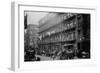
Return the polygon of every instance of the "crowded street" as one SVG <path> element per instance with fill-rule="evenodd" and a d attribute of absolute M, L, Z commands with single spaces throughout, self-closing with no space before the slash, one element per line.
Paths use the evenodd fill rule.
<path fill-rule="evenodd" d="M 59 60 L 64 60 L 81 59 L 89 59 L 90 57 L 90 16 L 89 14 L 71 13 L 63 13 L 57 12 L 59 13 L 49 12 L 27 12 L 26 10 L 24 18 L 24 50 L 24 61 L 42 61 Z M 40 17 L 37 16 L 40 15 Z M 34 19 L 37 18 L 39 19 Z M 33 21 L 34 20 L 36 21 Z"/>

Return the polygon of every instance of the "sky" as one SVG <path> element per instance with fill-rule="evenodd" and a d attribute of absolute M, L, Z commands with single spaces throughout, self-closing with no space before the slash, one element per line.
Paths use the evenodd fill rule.
<path fill-rule="evenodd" d="M 49 13 L 47 12 L 41 12 L 31 11 L 27 11 L 26 13 L 25 11 L 25 15 L 27 12 L 27 18 L 28 16 L 27 21 L 27 23 L 30 24 L 34 24 L 39 25 L 39 23 L 38 23 L 40 19 L 41 19 L 47 14 Z"/>

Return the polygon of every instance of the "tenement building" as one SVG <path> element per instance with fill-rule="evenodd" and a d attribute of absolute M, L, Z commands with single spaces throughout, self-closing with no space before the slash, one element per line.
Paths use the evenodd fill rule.
<path fill-rule="evenodd" d="M 38 43 L 37 45 L 38 39 L 38 31 L 39 33 L 38 25 L 34 24 L 29 24 L 28 26 L 27 24 L 27 29 L 24 33 L 24 40 L 25 48 L 28 49 L 29 49 L 29 45 L 31 48 L 35 48 L 38 47 Z"/>
<path fill-rule="evenodd" d="M 48 14 L 43 18 L 39 21 L 39 31 L 38 35 L 39 33 L 38 48 L 39 46 L 38 50 L 38 54 L 54 58 L 55 59 L 64 59 L 66 58 L 65 55 L 61 57 L 61 51 L 62 53 L 65 49 L 68 54 L 67 57 L 68 55 L 67 59 L 76 58 L 82 58 L 86 57 L 83 55 L 79 55 L 82 54 L 86 54 L 87 59 L 88 58 L 90 57 L 90 20 L 89 22 L 90 18 L 90 15 L 89 14 L 85 14 L 69 13 L 50 13 Z"/>

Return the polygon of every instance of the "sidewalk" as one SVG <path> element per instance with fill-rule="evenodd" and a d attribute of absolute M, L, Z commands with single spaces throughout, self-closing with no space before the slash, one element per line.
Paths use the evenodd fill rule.
<path fill-rule="evenodd" d="M 40 61 L 52 60 L 54 59 L 49 57 L 37 55 L 35 56 L 38 57 L 42 60 Z"/>

